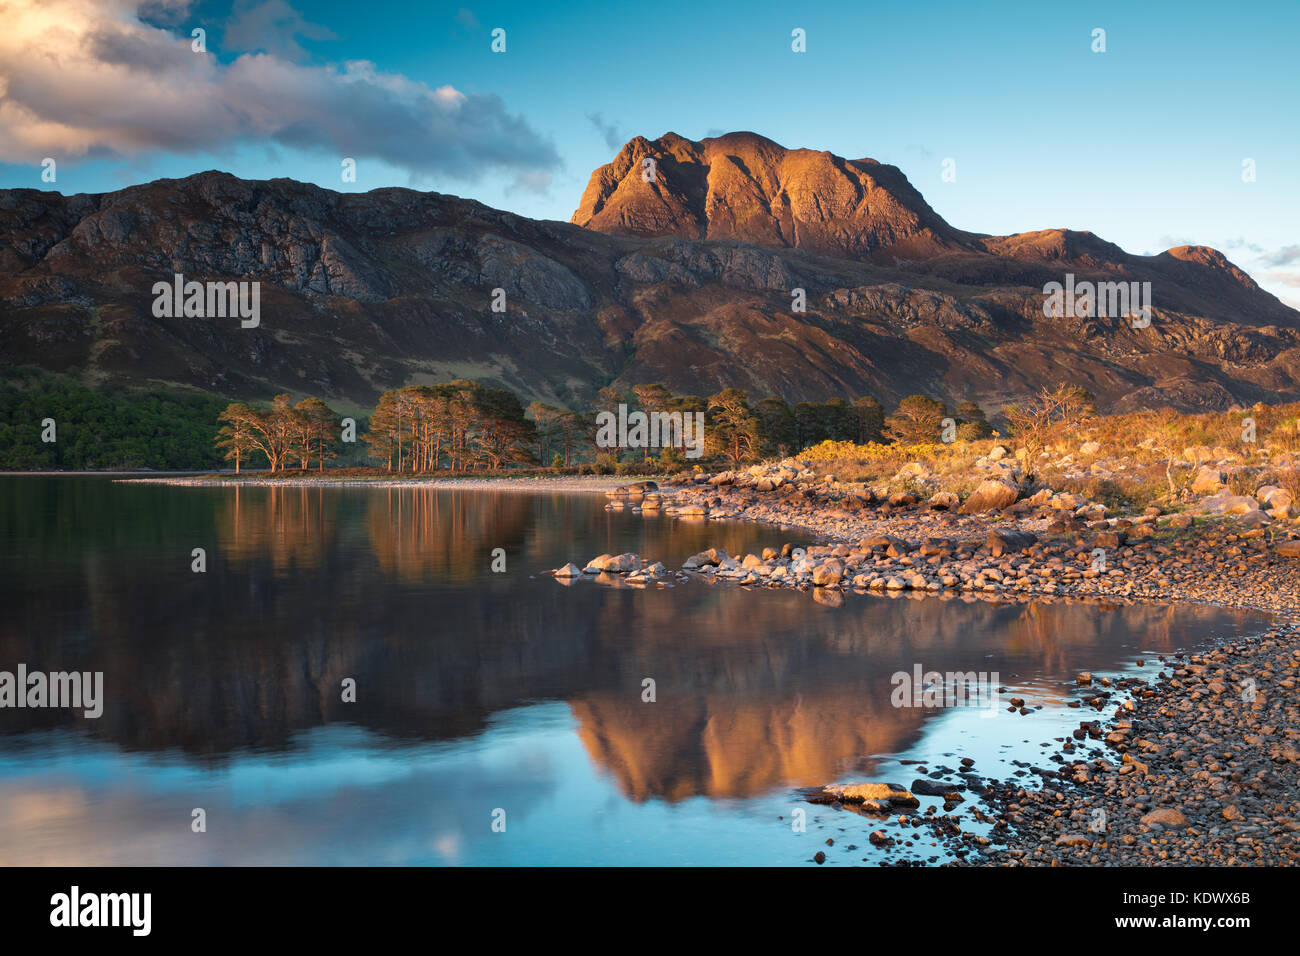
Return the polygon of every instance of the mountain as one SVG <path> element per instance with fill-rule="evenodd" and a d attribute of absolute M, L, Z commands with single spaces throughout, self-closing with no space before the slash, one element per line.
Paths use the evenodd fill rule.
<path fill-rule="evenodd" d="M 752 133 L 738 133 L 694 143 L 670 133 L 657 140 L 634 139 L 592 177 L 571 223 L 532 220 L 451 196 L 396 188 L 343 194 L 290 180 L 246 181 L 215 171 L 96 195 L 0 190 L 0 365 L 33 365 L 95 384 L 197 390 L 231 398 L 264 399 L 279 391 L 319 395 L 340 408 L 367 408 L 385 388 L 470 377 L 548 402 L 579 406 L 603 386 L 662 382 L 678 393 L 709 394 L 728 385 L 793 401 L 874 394 L 887 404 L 917 391 L 949 401 L 976 400 L 991 409 L 1042 384 L 1070 381 L 1091 388 L 1103 408 L 1129 410 L 1164 403 L 1191 410 L 1300 398 L 1300 314 L 1282 304 L 1214 249 L 1187 245 L 1150 257 L 1131 255 L 1090 233 L 1056 229 L 998 237 L 958 231 L 943 220 L 895 166 L 808 150 L 788 150 Z M 1138 330 L 1119 318 L 1046 318 L 1043 289 L 1070 273 L 1079 281 L 1151 282 L 1152 326 Z M 177 273 L 189 280 L 260 282 L 260 324 L 245 329 L 237 318 L 155 317 L 153 287 Z M 491 310 L 496 289 L 505 290 L 505 313 Z M 806 312 L 791 309 L 796 289 L 805 290 Z M 653 181 L 641 175 L 653 159 Z"/>
<path fill-rule="evenodd" d="M 671 133 L 652 142 L 638 136 L 626 144 L 612 163 L 595 170 L 571 222 L 609 234 L 735 240 L 769 247 L 796 248 L 839 258 L 861 259 L 885 249 L 921 256 L 974 247 L 975 238 L 956 231 L 937 215 L 897 168 L 868 159 L 848 161 L 826 152 L 788 149 L 753 133 L 738 133 L 694 143 Z"/>

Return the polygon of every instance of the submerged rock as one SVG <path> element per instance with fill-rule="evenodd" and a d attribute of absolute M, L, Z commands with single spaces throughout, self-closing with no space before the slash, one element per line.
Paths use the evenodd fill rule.
<path fill-rule="evenodd" d="M 830 785 L 805 791 L 808 801 L 816 803 L 829 803 L 833 801 L 848 804 L 859 804 L 869 801 L 880 801 L 895 807 L 919 807 L 919 801 L 911 792 L 896 785 L 885 783 L 855 783 Z"/>

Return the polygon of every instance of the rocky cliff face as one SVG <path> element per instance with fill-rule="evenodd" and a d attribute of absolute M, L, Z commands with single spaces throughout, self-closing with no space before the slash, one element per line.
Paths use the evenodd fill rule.
<path fill-rule="evenodd" d="M 1300 318 L 1214 250 L 1184 246 L 1153 257 L 1133 256 L 1089 233 L 1054 230 L 995 238 L 948 227 L 894 167 L 782 147 L 749 133 L 693 143 L 670 134 L 657 140 L 635 139 L 594 175 L 572 224 L 533 221 L 455 197 L 396 188 L 346 195 L 289 180 L 252 182 L 213 172 L 96 195 L 66 196 L 33 190 L 0 190 L 0 364 L 26 364 L 77 375 L 89 382 L 200 390 L 255 400 L 282 391 L 320 395 L 340 407 L 367 406 L 387 387 L 468 377 L 553 403 L 581 405 L 601 386 L 661 382 L 680 393 L 706 394 L 732 385 L 794 401 L 871 393 L 887 403 L 919 391 L 953 402 L 971 398 L 993 408 L 1040 385 L 1071 381 L 1093 389 L 1104 408 L 1169 402 L 1188 409 L 1300 397 Z M 152 287 L 179 272 L 188 279 L 261 282 L 261 324 L 243 329 L 237 319 L 154 316 Z M 1117 317 L 1046 318 L 1042 288 L 1068 274 L 1080 281 L 1151 282 L 1153 323 L 1142 330 Z M 645 159 L 655 159 L 656 182 L 642 179 Z M 792 310 L 796 289 L 805 290 L 806 312 Z M 495 290 L 503 290 L 506 312 L 492 311 Z"/>
<path fill-rule="evenodd" d="M 915 253 L 970 247 L 971 238 L 953 229 L 930 208 L 898 168 L 867 159 L 849 161 L 825 152 L 802 149 L 790 150 L 754 133 L 733 133 L 696 143 L 670 133 L 652 142 L 639 136 L 626 144 L 612 163 L 595 170 L 571 222 L 610 234 L 738 240 L 766 246 L 799 248 L 825 255 L 854 258 L 901 246 Z"/>

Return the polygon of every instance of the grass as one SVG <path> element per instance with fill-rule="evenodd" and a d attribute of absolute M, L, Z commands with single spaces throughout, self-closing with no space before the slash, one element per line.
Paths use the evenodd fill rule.
<path fill-rule="evenodd" d="M 1056 424 L 1037 437 L 1046 451 L 1032 467 L 1022 469 L 1022 484 L 1027 494 L 1044 487 L 1075 494 L 1118 511 L 1132 512 L 1155 506 L 1174 511 L 1197 499 L 1189 490 L 1198 468 L 1193 450 L 1205 447 L 1210 463 L 1223 462 L 1224 479 L 1231 494 L 1253 496 L 1259 487 L 1272 483 L 1289 492 L 1300 504 L 1300 402 L 1215 413 L 1181 414 L 1166 410 L 1094 417 L 1074 425 Z M 840 482 L 869 484 L 886 492 L 910 491 L 924 497 L 942 489 L 966 495 L 989 473 L 975 464 L 1001 444 L 1012 461 L 1022 442 L 995 434 L 995 438 L 944 444 L 854 444 L 846 442 L 823 442 L 796 455 L 821 475 L 834 475 Z M 1097 442 L 1101 449 L 1081 451 L 1087 442 Z"/>

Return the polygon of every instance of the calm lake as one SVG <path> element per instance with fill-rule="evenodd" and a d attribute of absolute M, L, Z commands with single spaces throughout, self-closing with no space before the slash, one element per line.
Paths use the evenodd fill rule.
<path fill-rule="evenodd" d="M 917 758 L 931 769 L 971 757 L 991 777 L 1026 772 L 1016 761 L 1043 761 L 1043 744 L 1093 714 L 1066 707 L 1075 673 L 1122 674 L 1147 657 L 1146 677 L 1156 676 L 1155 655 L 1265 628 L 1264 615 L 1220 609 L 1052 603 L 1016 604 L 848 595 L 835 607 L 802 593 L 694 581 L 663 590 L 560 583 L 540 572 L 608 552 L 633 551 L 671 566 L 711 545 L 739 554 L 808 540 L 772 528 L 605 512 L 601 495 L 368 488 L 203 488 L 115 482 L 103 477 L 0 477 L 0 671 L 103 671 L 103 714 L 95 720 L 68 709 L 0 709 L 0 864 L 478 864 L 804 865 L 821 848 L 835 865 L 876 861 L 866 819 L 799 801 L 795 788 L 848 780 L 912 782 Z M 1026 717 L 1000 709 L 893 707 L 891 674 L 926 670 L 996 672 L 1001 685 L 1040 709 Z M 194 548 L 206 549 L 206 573 L 190 570 Z M 790 826 L 795 807 L 807 809 L 806 833 Z M 505 549 L 506 571 L 491 570 L 496 548 Z M 196 807 L 204 810 L 206 832 L 191 829 Z M 655 681 L 655 702 L 641 699 L 646 678 Z M 355 681 L 355 702 L 342 700 L 346 679 Z"/>

